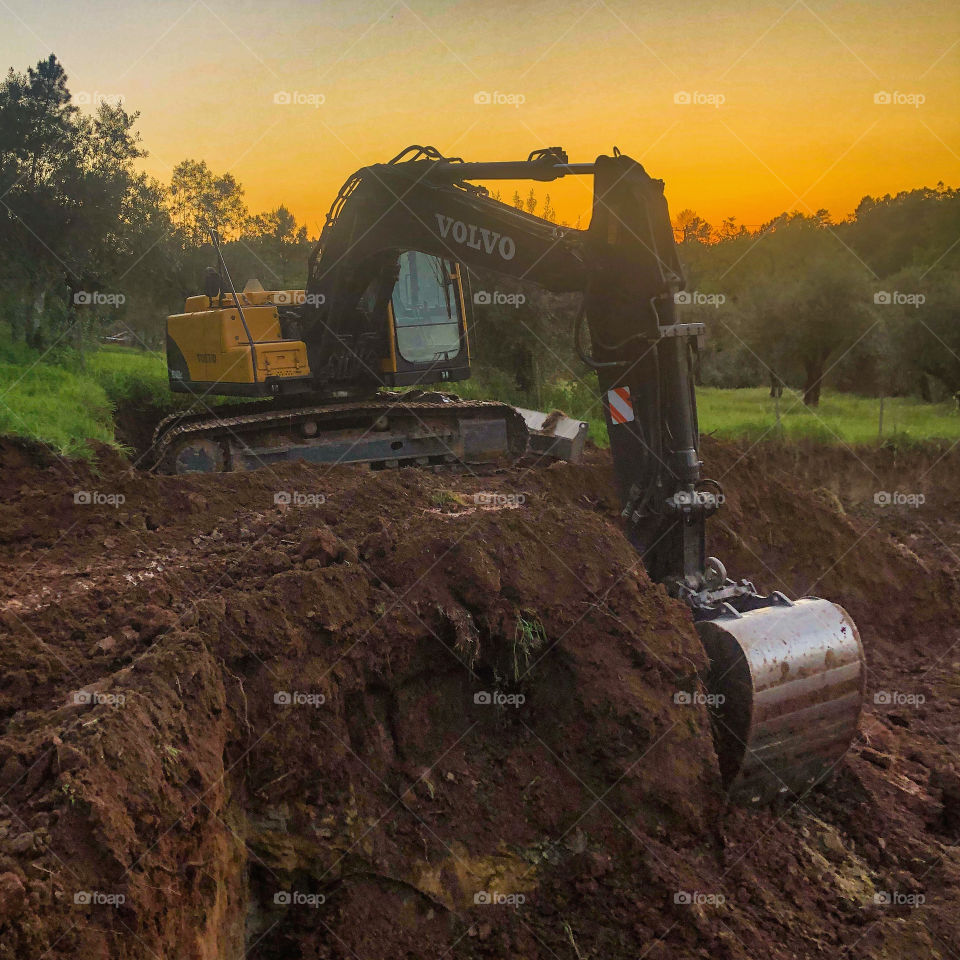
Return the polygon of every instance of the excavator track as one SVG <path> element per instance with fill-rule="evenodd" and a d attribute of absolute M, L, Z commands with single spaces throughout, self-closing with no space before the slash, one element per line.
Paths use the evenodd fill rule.
<path fill-rule="evenodd" d="M 172 474 L 248 470 L 292 459 L 331 464 L 365 463 L 374 468 L 451 463 L 486 464 L 515 461 L 527 453 L 528 431 L 522 416 L 511 406 L 493 401 L 465 401 L 437 393 L 429 400 L 378 399 L 357 403 L 333 403 L 305 406 L 293 399 L 236 404 L 201 413 L 188 413 L 165 418 L 154 434 L 152 470 Z"/>

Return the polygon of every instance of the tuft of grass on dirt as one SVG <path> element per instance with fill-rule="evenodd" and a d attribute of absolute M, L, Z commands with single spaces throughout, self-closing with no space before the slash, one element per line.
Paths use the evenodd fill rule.
<path fill-rule="evenodd" d="M 545 629 L 539 617 L 529 613 L 519 615 L 516 624 L 513 642 L 513 662 L 514 680 L 518 682 L 530 665 L 532 655 L 546 644 L 547 640 Z"/>

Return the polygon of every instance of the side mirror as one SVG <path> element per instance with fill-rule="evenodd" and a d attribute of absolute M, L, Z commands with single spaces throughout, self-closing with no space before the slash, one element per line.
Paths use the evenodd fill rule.
<path fill-rule="evenodd" d="M 219 298 L 222 287 L 222 282 L 220 276 L 213 267 L 208 267 L 204 279 L 204 292 L 212 304 L 213 298 Z"/>

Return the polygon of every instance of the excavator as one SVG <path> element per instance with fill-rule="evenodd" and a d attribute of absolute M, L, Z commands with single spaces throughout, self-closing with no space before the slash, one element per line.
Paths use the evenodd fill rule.
<path fill-rule="evenodd" d="M 722 505 L 721 485 L 703 475 L 694 381 L 704 324 L 678 321 L 675 305 L 685 283 L 661 181 L 616 149 L 590 163 L 571 163 L 561 147 L 541 149 L 521 161 L 467 162 L 415 145 L 387 162 L 363 167 L 346 181 L 332 205 L 300 290 L 267 291 L 254 281 L 238 294 L 217 246 L 220 270 L 209 269 L 204 294 L 187 298 L 184 312 L 168 318 L 167 354 L 171 389 L 198 397 L 204 408 L 161 422 L 154 439 L 155 466 L 166 473 L 242 470 L 293 459 L 383 467 L 442 464 L 504 464 L 526 455 L 532 432 L 521 412 L 503 403 L 465 400 L 430 387 L 470 377 L 470 270 L 491 273 L 582 296 L 573 334 L 577 355 L 597 376 L 620 498 L 623 527 L 651 577 L 688 606 L 711 665 L 703 678 L 722 783 L 730 802 L 754 804 L 807 793 L 839 763 L 855 735 L 865 689 L 865 659 L 857 627 L 844 609 L 824 598 L 761 594 L 748 579 L 732 580 L 719 560 L 706 555 L 706 521 Z M 593 212 L 587 230 L 559 226 L 494 199 L 480 182 L 529 180 L 547 182 L 570 176 L 593 176 Z M 206 396 L 241 396 L 244 401 L 210 409 Z"/>

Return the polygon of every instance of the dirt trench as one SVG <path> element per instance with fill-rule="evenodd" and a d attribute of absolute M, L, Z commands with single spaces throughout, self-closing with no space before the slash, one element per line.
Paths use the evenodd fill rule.
<path fill-rule="evenodd" d="M 960 695 L 956 579 L 960 526 L 937 523 L 956 496 L 955 457 L 918 464 L 843 461 L 841 454 L 707 443 L 708 472 L 723 479 L 728 502 L 711 527 L 711 547 L 735 574 L 796 595 L 812 591 L 843 603 L 858 621 L 870 660 L 870 693 L 860 736 L 826 790 L 762 811 L 725 810 L 705 712 L 674 697 L 695 688 L 705 660 L 687 611 L 650 580 L 619 530 L 609 458 L 594 451 L 583 465 L 526 466 L 486 475 L 292 466 L 241 475 L 175 478 L 145 476 L 105 450 L 94 468 L 60 461 L 41 449 L 5 442 L 0 452 L 0 958 L 463 958 L 951 957 L 957 896 L 960 795 L 954 764 Z M 885 511 L 864 494 L 875 480 L 917 483 L 924 469 L 942 491 L 911 513 Z M 835 484 L 811 482 L 816 465 Z"/>

